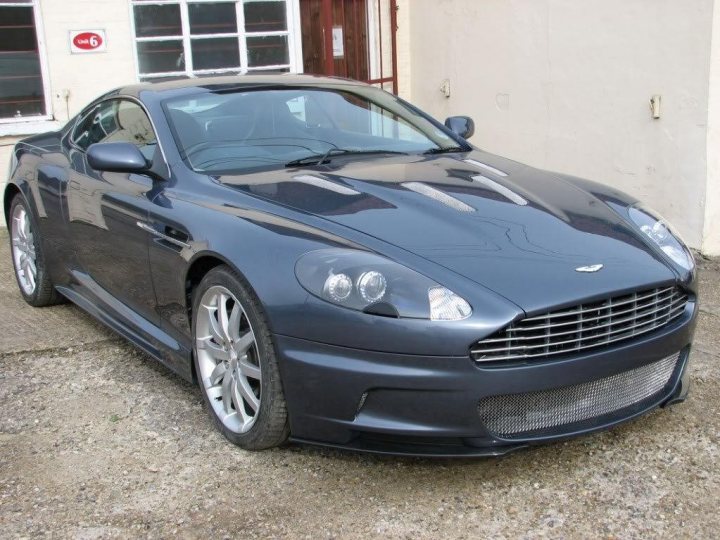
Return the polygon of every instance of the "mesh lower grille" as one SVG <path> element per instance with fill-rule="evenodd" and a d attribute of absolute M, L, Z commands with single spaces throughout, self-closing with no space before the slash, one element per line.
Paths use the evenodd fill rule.
<path fill-rule="evenodd" d="M 479 414 L 487 429 L 502 437 L 509 438 L 532 434 L 546 429 L 578 423 L 619 411 L 658 395 L 670 381 L 679 359 L 679 353 L 653 363 L 605 378 L 586 383 L 544 391 L 487 397 L 480 400 L 478 408 Z"/>

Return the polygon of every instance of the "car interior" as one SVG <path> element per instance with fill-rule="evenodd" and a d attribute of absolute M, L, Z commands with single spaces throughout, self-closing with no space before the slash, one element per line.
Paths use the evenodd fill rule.
<path fill-rule="evenodd" d="M 434 144 L 416 129 L 394 114 L 370 102 L 336 92 L 269 91 L 251 92 L 228 95 L 219 95 L 211 106 L 201 102 L 210 99 L 189 99 L 166 106 L 167 115 L 183 158 L 198 172 L 214 172 L 282 165 L 296 159 L 323 153 L 335 148 L 350 150 L 382 149 L 407 152 L 427 149 Z"/>

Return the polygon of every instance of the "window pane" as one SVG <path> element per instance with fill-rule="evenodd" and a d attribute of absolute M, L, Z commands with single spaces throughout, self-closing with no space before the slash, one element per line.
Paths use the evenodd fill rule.
<path fill-rule="evenodd" d="M 194 35 L 228 33 L 237 33 L 237 16 L 235 3 L 224 2 L 222 3 L 189 3 L 190 34 Z"/>
<path fill-rule="evenodd" d="M 38 48 L 32 7 L 0 7 L 0 118 L 36 116 L 45 114 L 44 94 Z"/>
<path fill-rule="evenodd" d="M 269 36 L 265 37 L 247 37 L 248 57 L 249 67 L 254 67 L 285 64 L 289 64 L 289 56 L 287 36 Z"/>
<path fill-rule="evenodd" d="M 138 147 L 141 152 L 148 159 L 152 159 L 156 143 L 156 138 L 150 121 L 144 110 L 137 104 L 133 102 L 125 100 L 120 100 L 114 110 L 116 117 L 115 124 L 117 128 L 113 131 L 108 130 L 108 135 L 104 138 L 104 142 L 128 142 L 133 144 Z"/>
<path fill-rule="evenodd" d="M 244 4 L 245 24 L 245 28 L 247 32 L 258 32 L 281 31 L 287 30 L 286 9 L 286 2 L 282 1 L 263 1 L 259 2 L 247 2 Z"/>
<path fill-rule="evenodd" d="M 134 7 L 134 11 L 136 35 L 138 37 L 177 36 L 182 35 L 182 30 L 179 5 L 174 5 L 143 5 Z"/>
<path fill-rule="evenodd" d="M 198 39 L 192 40 L 192 48 L 193 70 L 201 70 L 240 67 L 239 44 L 237 38 L 214 38 L 212 39 Z"/>
<path fill-rule="evenodd" d="M 272 74 L 289 73 L 291 69 L 287 66 L 283 67 L 268 69 L 264 69 L 260 67 L 253 68 L 249 68 L 247 72 L 259 73 L 261 72 L 267 74 Z"/>
<path fill-rule="evenodd" d="M 218 76 L 217 75 L 216 73 L 203 73 L 201 74 L 196 74 L 195 77 L 198 78 L 206 78 Z M 223 71 L 222 75 L 225 76 L 239 75 L 242 74 L 242 70 L 241 72 L 239 67 L 237 71 L 229 71 L 227 72 Z"/>
<path fill-rule="evenodd" d="M 149 76 L 140 76 L 139 79 L 140 82 L 146 82 L 153 83 L 180 80 L 186 79 L 186 75 L 157 76 Z"/>
<path fill-rule="evenodd" d="M 86 115 L 75 128 L 72 137 L 72 141 L 83 150 L 87 149 L 90 145 L 101 141 L 106 135 L 106 128 L 113 118 L 111 102 L 106 102 L 90 111 Z"/>
<path fill-rule="evenodd" d="M 113 100 L 104 102 L 88 113 L 80 122 L 73 132 L 72 139 L 75 144 L 84 150 L 93 144 L 101 142 L 129 142 L 137 146 L 146 158 L 151 159 L 153 155 L 156 138 L 150 121 L 142 108 L 135 103 L 127 100 Z"/>
<path fill-rule="evenodd" d="M 168 41 L 148 42 L 137 42 L 139 65 L 140 72 L 144 74 L 185 71 L 185 61 L 183 51 L 183 45 L 181 40 L 166 40 Z"/>

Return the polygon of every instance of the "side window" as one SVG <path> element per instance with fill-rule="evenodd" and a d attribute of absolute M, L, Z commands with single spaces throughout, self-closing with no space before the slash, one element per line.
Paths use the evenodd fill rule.
<path fill-rule="evenodd" d="M 114 121 L 117 129 L 111 133 L 110 132 L 103 142 L 128 142 L 133 144 L 139 148 L 139 149 L 148 160 L 152 160 L 157 143 L 156 137 L 149 119 L 143 108 L 134 102 L 126 100 L 120 100 L 112 102 L 116 105 Z"/>
<path fill-rule="evenodd" d="M 73 134 L 73 142 L 84 151 L 92 144 L 103 142 L 128 142 L 136 145 L 147 159 L 152 159 L 157 142 L 150 120 L 143 109 L 137 104 L 128 100 L 112 100 L 104 102 L 92 110 L 80 121 Z"/>
<path fill-rule="evenodd" d="M 110 121 L 108 118 L 112 116 L 112 102 L 105 102 L 95 107 L 85 114 L 76 127 L 72 136 L 72 142 L 83 150 L 87 150 L 89 146 L 100 141 L 106 136 Z"/>

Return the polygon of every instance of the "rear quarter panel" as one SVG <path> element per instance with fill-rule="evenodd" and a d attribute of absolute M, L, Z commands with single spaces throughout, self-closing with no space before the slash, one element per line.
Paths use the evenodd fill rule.
<path fill-rule="evenodd" d="M 33 214 L 40 236 L 43 251 L 53 282 L 60 285 L 67 280 L 66 268 L 68 260 L 72 258 L 72 250 L 67 236 L 66 207 L 65 199 L 67 183 L 68 161 L 61 144 L 62 132 L 52 132 L 24 139 L 16 144 L 13 150 L 17 163 L 5 191 L 5 204 L 7 209 L 15 189 L 19 189 Z"/>

